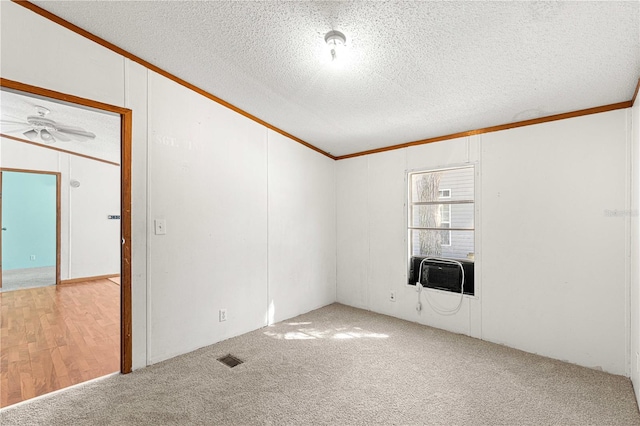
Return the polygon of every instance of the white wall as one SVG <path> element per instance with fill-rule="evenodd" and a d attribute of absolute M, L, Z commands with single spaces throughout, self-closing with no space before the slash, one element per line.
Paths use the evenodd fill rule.
<path fill-rule="evenodd" d="M 161 218 L 167 220 L 167 235 L 152 235 L 149 246 L 151 263 L 149 304 L 150 362 L 155 362 L 266 325 L 267 276 L 267 131 L 264 127 L 169 80 L 154 73 L 149 73 L 149 123 L 150 215 L 152 219 Z M 218 322 L 218 312 L 222 307 L 228 310 L 228 322 Z"/>
<path fill-rule="evenodd" d="M 619 374 L 628 374 L 628 280 L 628 241 L 625 218 L 605 216 L 605 211 L 628 209 L 627 160 L 627 112 L 622 110 L 431 144 L 340 161 L 337 165 L 338 251 L 338 301 L 344 303 L 492 341 L 558 359 Z M 417 292 L 406 284 L 406 170 L 476 163 L 476 296 L 464 297 L 460 312 L 450 316 L 437 315 L 422 299 L 423 311 L 416 312 Z M 458 296 L 427 289 L 428 296 L 443 306 L 455 306 Z M 397 302 L 389 301 L 391 290 L 397 292 Z"/>
<path fill-rule="evenodd" d="M 157 74 L 148 72 L 148 194 L 149 230 L 155 219 L 166 219 L 167 235 L 151 234 L 148 238 L 148 362 L 153 363 L 296 315 L 335 302 L 335 190 L 333 161 L 290 140 Z M 219 309 L 227 309 L 228 321 L 219 323 Z"/>
<path fill-rule="evenodd" d="M 334 302 L 336 298 L 336 248 L 335 161 L 323 156 L 269 129 L 268 134 L 268 192 L 269 198 L 268 221 L 268 281 L 269 323 L 277 322 Z"/>
<path fill-rule="evenodd" d="M 628 301 L 627 260 L 628 243 L 625 217 L 607 217 L 606 211 L 627 209 L 627 111 L 619 110 L 611 112 L 549 123 L 485 135 L 482 144 L 482 237 L 483 267 L 482 330 L 483 338 L 532 352 L 618 374 L 627 374 Z"/>
<path fill-rule="evenodd" d="M 636 399 L 640 402 L 640 226 L 639 222 L 640 202 L 640 101 L 636 100 L 631 112 L 632 116 L 631 135 L 631 210 L 629 211 L 631 236 L 630 265 L 630 276 L 631 286 L 630 299 L 631 321 L 631 357 L 631 377 L 636 395 Z"/>
<path fill-rule="evenodd" d="M 1 50 L 0 75 L 5 78 L 114 105 L 122 106 L 124 99 L 124 75 L 123 58 L 110 50 L 100 47 L 88 39 L 80 36 L 22 7 L 7 1 L 1 1 L 0 52 Z"/>
<path fill-rule="evenodd" d="M 120 215 L 120 167 L 75 156 L 69 154 L 69 179 L 80 181 L 80 186 L 76 188 L 69 187 L 69 278 L 76 278 L 120 274 L 120 254 L 121 248 L 120 229 L 121 225 L 120 220 L 108 219 L 108 215 Z"/>
<path fill-rule="evenodd" d="M 267 325 L 269 320 L 284 319 L 335 301 L 335 162 L 142 67 L 15 4 L 0 1 L 1 46 L 0 75 L 5 78 L 133 109 L 132 183 L 132 243 L 133 369 Z M 167 235 L 154 235 L 153 219 L 166 219 Z M 60 56 L 66 59 L 56 67 L 42 67 L 42 57 L 55 64 Z M 218 309 L 228 309 L 228 321 L 218 323 Z"/>
<path fill-rule="evenodd" d="M 2 138 L 0 148 L 0 163 L 3 168 L 61 172 L 61 280 L 120 274 L 120 221 L 106 219 L 109 214 L 120 214 L 120 167 L 15 141 L 10 139 Z M 72 178 L 82 183 L 79 188 L 71 188 L 69 183 Z"/>

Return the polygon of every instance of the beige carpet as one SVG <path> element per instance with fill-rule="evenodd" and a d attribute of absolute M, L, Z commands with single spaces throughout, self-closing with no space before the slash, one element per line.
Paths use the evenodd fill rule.
<path fill-rule="evenodd" d="M 52 285 L 56 285 L 56 265 L 52 266 L 9 270 L 2 270 L 2 285 L 0 291 L 7 291 L 39 287 Z"/>
<path fill-rule="evenodd" d="M 383 424 L 423 425 L 640 425 L 640 417 L 629 379 L 552 360 L 463 336 L 340 305 L 334 304 L 287 321 L 243 335 L 123 376 L 114 376 L 62 393 L 0 412 L 0 425 L 240 425 L 267 424 L 278 425 L 360 425 Z M 230 353 L 246 362 L 232 369 L 215 360 Z"/>

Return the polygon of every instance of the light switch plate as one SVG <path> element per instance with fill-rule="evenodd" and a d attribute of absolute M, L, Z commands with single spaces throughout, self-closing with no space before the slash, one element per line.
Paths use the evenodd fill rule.
<path fill-rule="evenodd" d="M 155 219 L 154 222 L 155 231 L 155 235 L 165 235 L 166 233 L 166 220 L 164 219 Z"/>

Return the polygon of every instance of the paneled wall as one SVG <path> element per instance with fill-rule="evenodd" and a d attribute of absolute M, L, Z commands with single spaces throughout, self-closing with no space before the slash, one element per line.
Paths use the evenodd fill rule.
<path fill-rule="evenodd" d="M 267 325 L 269 321 L 284 319 L 335 301 L 335 162 L 274 133 L 264 127 L 11 2 L 0 2 L 1 52 L 0 73 L 1 77 L 133 109 L 132 184 L 132 243 L 133 365 L 135 369 Z M 154 234 L 154 219 L 166 220 L 166 235 Z M 228 321 L 218 322 L 219 309 L 227 309 Z M 293 246 L 304 248 L 292 253 Z"/>
<path fill-rule="evenodd" d="M 488 340 L 527 351 L 618 374 L 629 374 L 628 338 L 629 334 L 629 216 L 613 214 L 629 210 L 628 159 L 628 110 L 615 111 L 453 140 L 339 161 L 337 171 L 338 245 L 338 301 L 344 303 Z M 418 294 L 413 286 L 407 286 L 406 171 L 469 164 L 476 164 L 476 296 L 464 297 L 460 310 L 454 315 L 444 316 L 432 311 L 424 296 L 444 307 L 455 307 L 459 296 L 432 290 L 422 292 L 422 311 L 417 311 Z M 390 301 L 390 291 L 396 292 L 396 301 Z"/>

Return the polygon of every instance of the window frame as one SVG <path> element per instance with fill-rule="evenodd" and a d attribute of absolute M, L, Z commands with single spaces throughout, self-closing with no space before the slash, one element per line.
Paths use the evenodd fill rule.
<path fill-rule="evenodd" d="M 463 298 L 479 299 L 480 295 L 481 284 L 477 272 L 481 266 L 481 256 L 477 249 L 481 241 L 481 235 L 479 227 L 480 213 L 479 209 L 481 200 L 478 198 L 480 195 L 480 165 L 476 160 L 462 163 L 454 163 L 442 166 L 424 167 L 418 167 L 405 170 L 405 200 L 404 204 L 405 236 L 405 260 L 407 275 L 405 279 L 405 286 L 415 289 L 415 285 L 408 282 L 409 267 L 413 254 L 412 239 L 411 235 L 412 231 L 410 217 L 412 206 L 412 180 L 411 176 L 415 174 L 444 171 L 458 169 L 469 168 L 473 170 L 473 201 L 467 203 L 473 204 L 474 215 L 473 228 L 450 228 L 449 231 L 472 231 L 474 235 L 474 243 L 473 252 L 474 256 L 470 258 L 474 265 L 474 276 L 479 279 L 475 280 L 475 290 L 473 294 L 464 293 Z M 422 291 L 451 294 L 451 291 L 430 287 L 423 287 Z M 450 202 L 446 204 L 464 204 L 459 202 Z M 438 202 L 433 202 L 433 204 L 443 204 Z"/>
<path fill-rule="evenodd" d="M 449 230 L 447 231 L 449 244 L 442 244 L 442 246 L 451 247 L 452 243 L 452 237 L 450 227 L 451 229 L 451 204 L 441 204 L 441 207 L 448 206 L 448 218 L 449 220 L 445 222 L 441 220 L 441 224 L 447 223 Z M 444 189 L 439 189 L 439 195 L 438 199 L 451 199 L 452 195 L 451 194 L 451 188 L 446 188 Z M 445 191 L 448 191 L 446 196 Z M 442 217 L 442 212 L 441 215 Z"/>
<path fill-rule="evenodd" d="M 407 255 L 406 262 L 408 266 L 410 258 L 413 256 L 412 247 L 412 239 L 411 234 L 413 230 L 421 230 L 419 229 L 441 231 L 445 230 L 452 231 L 472 231 L 474 234 L 474 253 L 476 253 L 475 244 L 476 246 L 477 230 L 476 222 L 477 220 L 477 202 L 476 198 L 477 192 L 477 170 L 479 166 L 476 162 L 471 163 L 453 164 L 449 166 L 428 168 L 419 168 L 407 170 L 405 174 L 405 188 L 406 192 L 405 205 L 405 222 Z M 472 169 L 474 178 L 473 189 L 473 200 L 441 200 L 439 196 L 437 201 L 414 203 L 412 201 L 412 176 L 417 174 L 449 171 L 450 170 L 464 169 L 467 168 Z M 435 228 L 415 227 L 411 225 L 411 213 L 413 205 L 430 205 L 447 204 L 473 204 L 474 208 L 474 220 L 473 227 L 469 228 Z M 451 191 L 448 197 L 451 198 Z M 443 188 L 446 190 L 451 188 Z M 452 247 L 450 245 L 445 247 Z"/>

